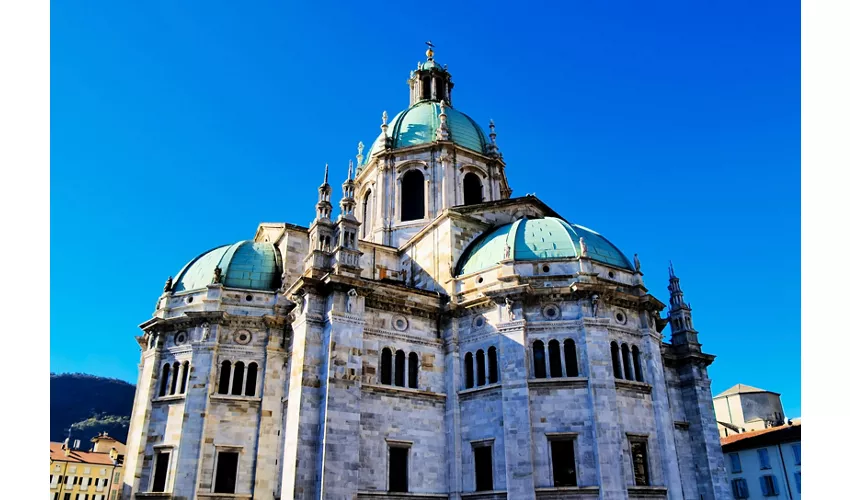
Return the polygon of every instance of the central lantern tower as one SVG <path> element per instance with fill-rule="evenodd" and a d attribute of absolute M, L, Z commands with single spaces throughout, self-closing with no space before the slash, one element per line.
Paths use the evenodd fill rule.
<path fill-rule="evenodd" d="M 459 205 L 471 205 L 508 198 L 511 192 L 505 174 L 505 164 L 496 144 L 495 124 L 491 121 L 488 134 L 471 118 L 453 107 L 452 94 L 454 83 L 446 67 L 435 61 L 433 49 L 429 46 L 426 62 L 417 64 L 408 81 L 410 92 L 409 108 L 399 113 L 391 120 L 383 112 L 381 132 L 365 156 L 360 143 L 355 182 L 355 198 L 359 207 L 360 237 L 365 240 L 393 247 L 401 247 L 445 210 Z"/>

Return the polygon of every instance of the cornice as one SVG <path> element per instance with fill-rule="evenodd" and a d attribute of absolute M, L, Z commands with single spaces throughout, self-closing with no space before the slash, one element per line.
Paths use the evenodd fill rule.
<path fill-rule="evenodd" d="M 443 342 L 439 340 L 432 340 L 426 339 L 401 332 L 369 327 L 365 327 L 363 331 L 365 337 L 370 337 L 394 340 L 401 340 L 410 343 L 429 346 L 438 348 L 443 346 Z"/>

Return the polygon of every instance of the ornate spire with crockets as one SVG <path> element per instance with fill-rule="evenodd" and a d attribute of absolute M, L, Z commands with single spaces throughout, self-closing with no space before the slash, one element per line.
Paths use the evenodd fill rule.
<path fill-rule="evenodd" d="M 332 189 L 328 181 L 328 164 L 325 164 L 324 181 L 318 188 L 319 194 L 319 200 L 316 206 L 316 219 L 330 219 L 332 211 L 332 206 L 330 199 Z"/>
<path fill-rule="evenodd" d="M 496 137 L 495 124 L 492 118 L 489 123 L 490 132 L 489 136 L 490 138 L 490 142 L 487 146 L 487 152 L 492 156 L 501 157 L 501 154 L 496 143 Z"/>
<path fill-rule="evenodd" d="M 354 190 L 355 184 L 352 177 L 353 173 L 353 162 L 349 160 L 348 175 L 346 180 L 342 185 L 342 192 L 343 196 L 340 202 L 341 213 L 340 217 L 353 217 L 353 214 L 356 203 L 354 197 Z"/>
<path fill-rule="evenodd" d="M 679 279 L 676 275 L 671 261 L 669 267 L 669 282 L 668 289 L 670 293 L 670 303 L 669 320 L 671 327 L 671 331 L 674 337 L 686 334 L 688 337 L 693 336 L 695 340 L 696 332 L 693 327 L 692 320 L 692 312 L 690 304 L 685 303 Z"/>

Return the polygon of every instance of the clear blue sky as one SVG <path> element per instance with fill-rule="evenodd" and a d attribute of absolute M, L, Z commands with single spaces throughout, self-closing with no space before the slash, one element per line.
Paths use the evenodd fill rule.
<path fill-rule="evenodd" d="M 554 2 L 542 4 L 490 1 L 475 7 L 457 2 L 335 2 L 207 2 L 53 2 L 51 15 L 51 371 L 82 371 L 136 382 L 138 325 L 150 317 L 165 280 L 194 256 L 214 246 L 250 238 L 263 220 L 309 224 L 324 163 L 330 163 L 335 202 L 347 164 L 360 140 L 369 145 L 379 133 L 382 110 L 393 115 L 408 106 L 408 72 L 424 59 L 425 40 L 434 41 L 437 61 L 448 64 L 455 83 L 454 105 L 484 125 L 494 118 L 514 195 L 534 193 L 569 220 L 598 230 L 628 254 L 639 253 L 649 291 L 667 303 L 667 261 L 673 259 L 705 350 L 718 356 L 709 370 L 715 394 L 738 382 L 780 392 L 789 417 L 800 415 L 800 4 L 792 2 Z"/>

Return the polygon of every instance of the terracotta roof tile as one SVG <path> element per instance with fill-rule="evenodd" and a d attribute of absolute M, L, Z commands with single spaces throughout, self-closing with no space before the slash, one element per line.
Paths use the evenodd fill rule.
<path fill-rule="evenodd" d="M 98 465 L 113 465 L 113 462 L 108 453 L 97 453 L 78 450 L 71 450 L 68 456 L 65 456 L 65 452 L 62 448 L 63 444 L 55 442 L 50 442 L 50 456 L 51 460 L 78 463 L 82 463 Z"/>
<path fill-rule="evenodd" d="M 740 443 L 733 447 L 739 449 L 747 447 L 747 443 L 743 443 L 743 441 L 762 436 L 765 437 L 756 441 L 762 441 L 766 439 L 770 439 L 774 436 L 765 436 L 780 431 L 785 431 L 775 436 L 777 440 L 792 432 L 791 430 L 796 431 L 797 438 L 799 438 L 800 430 L 800 423 L 795 422 L 791 425 L 786 425 L 748 432 L 721 438 L 720 442 L 724 452 L 731 451 L 726 448 L 731 448 L 732 443 Z"/>

